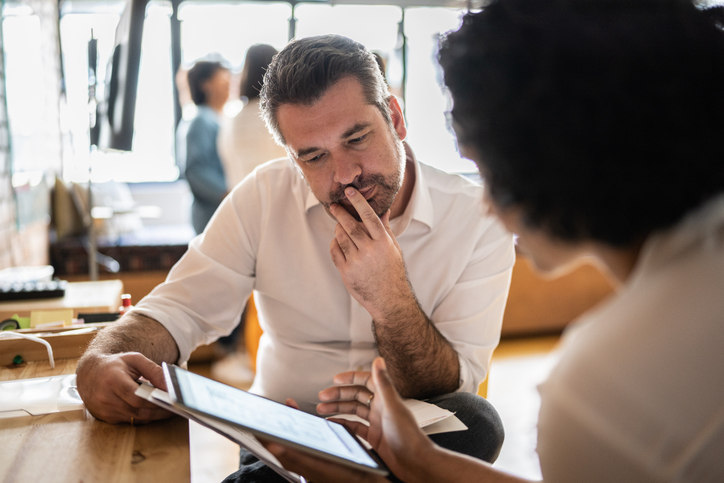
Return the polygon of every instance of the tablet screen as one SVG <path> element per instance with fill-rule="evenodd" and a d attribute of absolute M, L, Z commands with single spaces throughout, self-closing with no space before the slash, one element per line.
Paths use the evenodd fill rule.
<path fill-rule="evenodd" d="M 344 426 L 247 392 L 218 382 L 174 366 L 167 366 L 173 382 L 177 398 L 181 404 L 189 408 L 229 422 L 237 424 L 253 432 L 269 436 L 273 439 L 285 441 L 373 469 L 381 469 L 378 464 Z"/>

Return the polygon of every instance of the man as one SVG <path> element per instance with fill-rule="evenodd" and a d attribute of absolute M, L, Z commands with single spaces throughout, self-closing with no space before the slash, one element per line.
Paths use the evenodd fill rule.
<path fill-rule="evenodd" d="M 276 56 L 265 76 L 261 109 L 272 132 L 291 158 L 271 162 L 257 169 L 233 190 L 216 212 L 205 232 L 190 243 L 188 252 L 170 272 L 168 278 L 117 325 L 100 333 L 78 365 L 78 389 L 91 413 L 109 422 L 149 421 L 163 416 L 158 410 L 132 395 L 140 375 L 161 386 L 160 361 L 185 363 L 194 347 L 231 332 L 252 289 L 263 330 L 252 391 L 279 401 L 293 397 L 304 411 L 314 411 L 319 391 L 333 384 L 335 374 L 355 370 L 364 377 L 375 355 L 384 355 L 398 391 L 410 398 L 424 398 L 456 412 L 476 436 L 469 439 L 437 434 L 436 441 L 488 460 L 494 459 L 502 442 L 502 427 L 496 412 L 482 399 L 471 395 L 483 378 L 498 339 L 514 256 L 511 238 L 492 218 L 480 215 L 481 187 L 420 164 L 403 142 L 407 130 L 398 101 L 389 93 L 372 54 L 359 44 L 340 36 L 320 36 L 292 42 Z M 335 396 L 339 409 L 355 401 L 370 403 L 372 394 L 362 384 L 349 386 Z"/>

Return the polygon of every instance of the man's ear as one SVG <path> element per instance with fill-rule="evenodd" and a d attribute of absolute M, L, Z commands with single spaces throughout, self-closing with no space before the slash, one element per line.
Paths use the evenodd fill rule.
<path fill-rule="evenodd" d="M 392 125 L 398 136 L 400 140 L 404 140 L 406 138 L 407 130 L 404 118 L 401 107 L 397 98 L 393 95 L 391 95 L 388 100 L 390 111 Z"/>

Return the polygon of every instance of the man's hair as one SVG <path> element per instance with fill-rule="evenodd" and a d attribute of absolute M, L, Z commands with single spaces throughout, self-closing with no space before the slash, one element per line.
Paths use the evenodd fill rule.
<path fill-rule="evenodd" d="M 195 63 L 188 72 L 187 77 L 191 97 L 195 105 L 204 105 L 207 103 L 206 94 L 203 88 L 203 84 L 210 79 L 220 70 L 228 70 L 226 66 L 220 61 L 210 61 L 202 60 Z"/>
<path fill-rule="evenodd" d="M 361 85 L 367 102 L 377 107 L 387 122 L 391 124 L 391 116 L 388 102 L 390 94 L 374 56 L 360 43 L 339 35 L 322 35 L 292 41 L 275 56 L 264 77 L 260 104 L 262 115 L 270 131 L 281 144 L 286 144 L 279 127 L 277 116 L 279 107 L 284 104 L 295 104 L 310 105 L 321 98 L 328 88 L 343 78 L 351 76 L 357 79 Z"/>
<path fill-rule="evenodd" d="M 240 95 L 250 100 L 258 98 L 263 84 L 263 78 L 268 67 L 277 51 L 273 46 L 266 44 L 254 44 L 247 50 L 244 63 L 241 74 L 240 89 Z"/>
<path fill-rule="evenodd" d="M 445 38 L 438 55 L 453 102 L 452 116 L 460 144 L 471 149 L 495 204 L 502 207 L 516 206 L 522 210 L 525 224 L 565 240 L 597 240 L 620 247 L 639 242 L 652 232 L 673 225 L 689 211 L 724 189 L 724 35 L 709 17 L 685 0 L 505 0 L 492 2 L 480 12 L 466 16 L 460 29 Z"/>

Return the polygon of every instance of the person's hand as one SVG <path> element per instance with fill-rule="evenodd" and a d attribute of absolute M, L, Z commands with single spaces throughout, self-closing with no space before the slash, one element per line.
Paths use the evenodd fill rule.
<path fill-rule="evenodd" d="M 337 385 L 323 390 L 320 395 L 325 394 L 334 399 L 344 399 L 336 408 L 354 414 L 366 414 L 370 423 L 368 427 L 364 424 L 342 420 L 338 421 L 351 429 L 369 442 L 390 470 L 403 481 L 407 481 L 412 471 L 425 472 L 426 454 L 433 451 L 434 445 L 418 427 L 413 415 L 406 407 L 394 387 L 388 375 L 382 357 L 374 360 L 372 373 L 355 372 L 343 373 L 335 377 L 335 382 L 350 383 L 349 390 L 343 398 L 344 387 L 336 394 Z M 315 457 L 278 443 L 264 442 L 268 450 L 277 457 L 284 467 L 301 475 L 314 483 L 346 481 L 387 481 L 378 476 L 358 471 Z M 371 399 L 371 406 L 365 410 L 366 405 L 359 402 L 358 396 L 363 394 L 375 394 Z M 337 402 L 320 403 L 332 412 Z"/>
<path fill-rule="evenodd" d="M 326 460 L 278 443 L 266 441 L 262 441 L 263 445 L 278 459 L 285 469 L 303 476 L 308 482 L 317 483 L 331 482 L 336 483 L 340 482 L 359 483 L 380 483 L 389 481 L 384 477 L 348 467 Z"/>
<path fill-rule="evenodd" d="M 371 444 L 376 451 L 387 452 L 390 458 L 397 459 L 409 450 L 406 441 L 416 441 L 422 445 L 429 443 L 429 439 L 420 430 L 411 412 L 407 409 L 389 377 L 384 360 L 378 357 L 373 363 L 373 371 L 351 371 L 338 374 L 333 379 L 335 385 L 324 389 L 319 393 L 320 402 L 317 406 L 317 412 L 321 415 L 354 414 L 368 421 L 369 426 L 359 422 L 331 418 L 346 426 Z M 381 402 L 376 400 L 381 397 L 385 399 Z"/>
<path fill-rule="evenodd" d="M 300 409 L 298 404 L 295 400 L 291 398 L 287 398 L 285 401 L 285 403 L 286 405 L 295 409 Z"/>
<path fill-rule="evenodd" d="M 367 371 L 350 371 L 335 375 L 333 381 L 335 385 L 324 389 L 320 391 L 318 396 L 321 402 L 316 407 L 318 413 L 323 416 L 337 414 L 341 413 L 346 414 L 354 414 L 366 420 L 369 416 L 370 405 L 374 397 L 374 393 L 371 387 L 371 372 Z"/>
<path fill-rule="evenodd" d="M 386 481 L 386 479 L 378 477 L 369 473 L 355 470 L 345 466 L 312 456 L 305 452 L 260 438 L 260 442 L 275 456 L 285 468 L 296 473 L 304 476 L 307 481 L 320 482 L 328 481 L 333 482 L 343 481 L 348 482 L 369 482 Z M 299 409 L 297 402 L 293 399 L 288 398 L 284 401 L 288 407 Z M 367 372 L 368 378 L 371 373 Z M 336 386 L 328 389 L 333 390 Z"/>
<path fill-rule="evenodd" d="M 76 384 L 79 393 L 89 411 L 98 419 L 111 423 L 144 423 L 169 417 L 170 413 L 150 402 L 135 395 L 139 379 L 143 377 L 156 387 L 166 390 L 162 368 L 141 354 L 134 352 L 115 354 L 86 354 L 78 364 Z"/>
<path fill-rule="evenodd" d="M 419 428 L 412 413 L 404 404 L 387 372 L 385 361 L 379 357 L 373 361 L 372 370 L 371 387 L 375 394 L 369 412 L 369 428 L 357 434 L 369 442 L 390 470 L 398 477 L 404 481 L 413 479 L 409 473 L 413 470 L 425 473 L 425 464 L 433 459 L 427 456 L 433 451 L 435 445 Z"/>
<path fill-rule="evenodd" d="M 352 187 L 345 188 L 346 196 L 357 212 L 361 221 L 357 221 L 344 207 L 334 204 L 330 206 L 330 212 L 338 222 L 333 239 L 330 244 L 330 251 L 333 262 L 338 270 L 349 293 L 377 320 L 384 319 L 387 314 L 401 309 L 400 305 L 407 303 L 416 303 L 409 284 L 401 251 L 389 225 L 389 209 L 380 219 L 361 193 Z"/>

